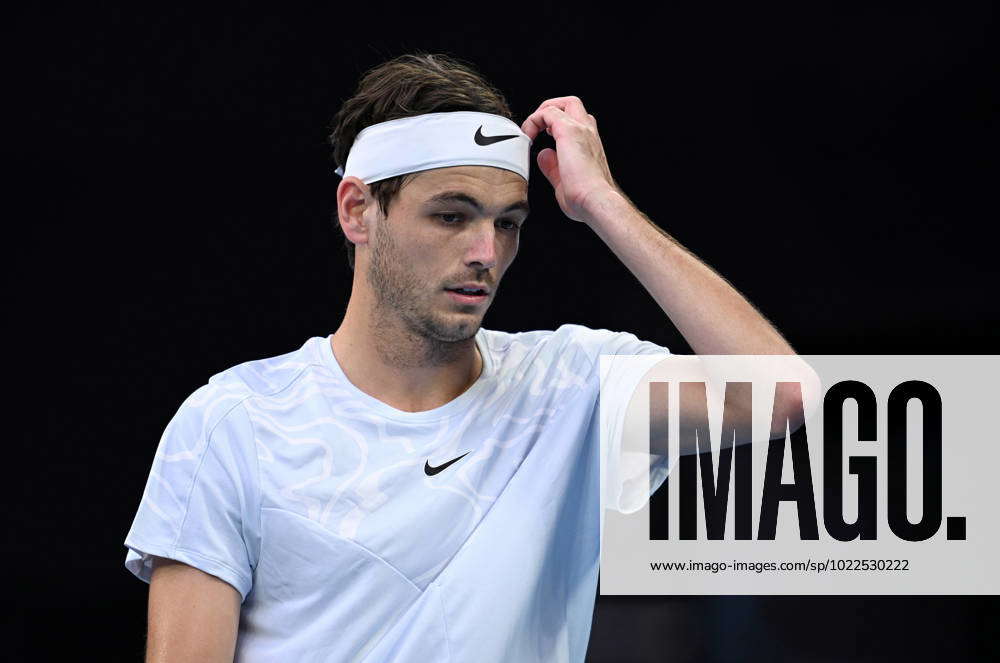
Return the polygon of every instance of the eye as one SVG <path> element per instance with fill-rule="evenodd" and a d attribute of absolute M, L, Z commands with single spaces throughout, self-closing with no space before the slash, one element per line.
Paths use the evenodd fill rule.
<path fill-rule="evenodd" d="M 500 229 L 506 230 L 515 231 L 520 229 L 520 226 L 514 222 L 508 219 L 501 219 L 497 221 L 497 225 L 502 228 Z"/>
<path fill-rule="evenodd" d="M 447 225 L 454 225 L 462 220 L 462 215 L 457 213 L 441 213 L 434 215 L 439 218 Z"/>

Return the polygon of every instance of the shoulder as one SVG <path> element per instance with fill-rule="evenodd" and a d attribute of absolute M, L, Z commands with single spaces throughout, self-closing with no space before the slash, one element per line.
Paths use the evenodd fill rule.
<path fill-rule="evenodd" d="M 481 329 L 480 337 L 485 341 L 488 349 L 498 363 L 517 363 L 522 360 L 535 358 L 541 355 L 559 354 L 565 350 L 567 345 L 573 343 L 575 338 L 585 327 L 566 324 L 554 330 L 536 330 L 516 332 L 509 332 Z"/>
<path fill-rule="evenodd" d="M 492 351 L 503 354 L 514 349 L 561 353 L 570 352 L 580 352 L 595 360 L 599 354 L 635 354 L 668 353 L 667 348 L 648 341 L 643 341 L 630 332 L 615 331 L 602 328 L 592 328 L 578 324 L 566 323 L 553 330 L 541 330 L 513 333 L 482 329 Z"/>
<path fill-rule="evenodd" d="M 186 436 L 207 437 L 224 422 L 238 426 L 246 423 L 247 415 L 241 404 L 248 399 L 257 396 L 269 396 L 281 391 L 308 373 L 311 368 L 321 364 L 315 343 L 323 341 L 322 337 L 313 337 L 298 349 L 284 354 L 243 362 L 211 376 L 206 383 L 191 393 L 182 403 L 170 424 L 169 428 L 182 428 Z"/>
<path fill-rule="evenodd" d="M 596 330 L 582 325 L 566 323 L 553 330 L 536 330 L 516 332 L 508 332 L 484 329 L 480 330 L 493 348 L 503 349 L 512 345 L 518 345 L 528 347 L 561 343 L 578 342 L 582 339 L 600 335 L 608 330 Z"/>
<path fill-rule="evenodd" d="M 247 361 L 220 372 L 209 379 L 209 384 L 214 384 L 225 390 L 241 393 L 247 396 L 269 396 L 282 390 L 313 368 L 323 366 L 319 353 L 319 345 L 326 340 L 321 337 L 312 337 L 296 350 L 278 355 Z"/>
<path fill-rule="evenodd" d="M 670 353 L 666 348 L 647 341 L 640 340 L 632 333 L 590 328 L 579 324 L 564 324 L 553 330 L 542 330 L 513 333 L 486 330 L 482 330 L 495 365 L 500 373 L 511 373 L 517 376 L 526 376 L 528 371 L 543 371 L 547 368 L 568 374 L 581 375 L 589 374 L 595 369 L 602 354 L 618 355 L 661 354 Z"/>

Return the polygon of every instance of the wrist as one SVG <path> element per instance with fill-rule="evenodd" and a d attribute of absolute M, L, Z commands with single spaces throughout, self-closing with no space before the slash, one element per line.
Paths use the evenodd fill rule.
<path fill-rule="evenodd" d="M 618 222 L 634 208 L 631 202 L 617 187 L 608 186 L 593 190 L 587 195 L 583 206 L 586 211 L 584 220 L 587 225 L 595 229 L 606 224 Z"/>

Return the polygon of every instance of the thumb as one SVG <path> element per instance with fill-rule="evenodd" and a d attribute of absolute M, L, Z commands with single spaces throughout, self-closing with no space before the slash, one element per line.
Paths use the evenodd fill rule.
<path fill-rule="evenodd" d="M 558 165 L 558 157 L 556 151 L 551 148 L 545 148 L 538 153 L 537 157 L 537 161 L 539 168 L 554 188 L 558 188 L 560 181 Z"/>

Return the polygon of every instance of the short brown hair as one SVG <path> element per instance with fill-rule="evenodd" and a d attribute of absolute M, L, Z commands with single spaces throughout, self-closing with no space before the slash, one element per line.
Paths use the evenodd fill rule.
<path fill-rule="evenodd" d="M 353 96 L 345 101 L 331 122 L 332 131 L 329 136 L 335 162 L 341 167 L 345 166 L 349 151 L 358 133 L 368 126 L 395 119 L 436 112 L 465 111 L 487 112 L 512 119 L 512 114 L 503 95 L 469 63 L 443 53 L 431 54 L 419 52 L 399 56 L 369 70 L 363 75 Z M 405 183 L 413 177 L 412 173 L 371 183 L 370 189 L 383 215 L 387 215 L 390 204 Z M 354 269 L 354 244 L 344 237 L 350 268 Z M 341 231 L 336 208 L 333 213 L 333 225 Z"/>

